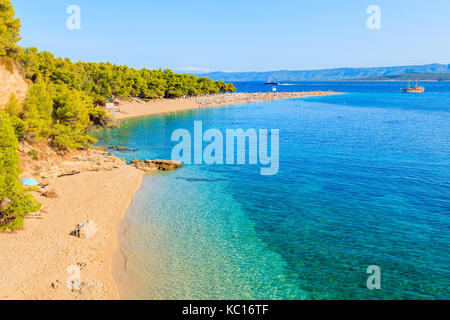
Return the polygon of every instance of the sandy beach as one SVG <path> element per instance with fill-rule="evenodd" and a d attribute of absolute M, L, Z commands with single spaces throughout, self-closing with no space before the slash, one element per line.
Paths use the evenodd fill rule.
<path fill-rule="evenodd" d="M 309 92 L 280 92 L 258 93 L 239 93 L 212 95 L 197 97 L 193 97 L 174 99 L 145 100 L 137 99 L 130 99 L 129 101 L 119 100 L 118 110 L 114 114 L 114 118 L 118 120 L 165 113 L 214 107 L 262 101 L 299 98 L 317 96 L 338 94 L 337 92 L 331 91 L 311 91 Z"/>
<path fill-rule="evenodd" d="M 130 204 L 132 196 L 140 188 L 142 173 L 133 167 L 122 164 L 111 170 L 87 172 L 45 180 L 56 194 L 58 198 L 47 198 L 36 192 L 34 197 L 44 205 L 41 212 L 26 219 L 24 229 L 14 234 L 0 234 L 0 250 L 1 254 L 0 275 L 0 299 L 63 299 L 74 300 L 97 299 L 119 299 L 118 289 L 113 278 L 113 255 L 118 249 L 117 232 L 116 228 Z M 88 239 L 83 239 L 70 235 L 77 225 L 91 220 L 96 226 L 96 232 Z M 67 284 L 77 267 L 80 271 L 81 290 L 70 290 Z"/>
<path fill-rule="evenodd" d="M 32 160 L 28 154 L 29 148 L 39 148 L 39 146 L 21 146 L 21 156 L 22 178 L 31 177 L 47 187 L 39 192 L 34 192 L 34 196 L 43 206 L 40 212 L 29 216 L 25 222 L 25 228 L 13 234 L 0 234 L 0 300 L 9 299 L 51 299 L 64 300 L 93 299 L 97 300 L 112 299 L 120 299 L 113 273 L 114 255 L 119 251 L 117 228 L 131 202 L 133 195 L 140 187 L 143 173 L 125 162 L 101 150 L 75 152 L 60 156 L 46 146 L 41 146 L 39 162 Z M 145 102 L 135 99 L 119 104 L 120 112 L 115 115 L 116 120 L 162 113 L 232 104 L 333 94 L 336 92 L 328 92 L 231 94 L 179 99 L 167 99 Z M 81 239 L 70 234 L 78 224 L 83 224 L 89 221 L 94 222 L 97 231 L 88 239 Z M 81 286 L 80 290 L 70 290 L 67 282 L 78 267 L 80 271 Z M 55 197 L 44 196 L 46 191 L 54 193 Z"/>

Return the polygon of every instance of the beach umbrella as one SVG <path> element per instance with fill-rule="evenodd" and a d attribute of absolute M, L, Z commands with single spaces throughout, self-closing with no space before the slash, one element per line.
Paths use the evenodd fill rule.
<path fill-rule="evenodd" d="M 27 179 L 23 179 L 21 182 L 23 185 L 29 187 L 38 186 L 39 184 L 35 179 L 29 178 L 25 178 Z"/>

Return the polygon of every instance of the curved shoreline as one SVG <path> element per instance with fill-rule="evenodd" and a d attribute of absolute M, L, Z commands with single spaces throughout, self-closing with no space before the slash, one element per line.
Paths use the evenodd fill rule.
<path fill-rule="evenodd" d="M 43 300 L 116 300 L 121 298 L 114 271 L 117 260 L 113 257 L 120 251 L 119 226 L 123 221 L 134 196 L 141 187 L 144 173 L 123 163 L 110 170 L 82 170 L 83 172 L 65 176 L 52 178 L 47 181 L 52 189 L 57 190 L 58 198 L 47 198 L 38 193 L 33 194 L 43 205 L 44 210 L 37 216 L 26 220 L 25 229 L 14 234 L 0 234 L 0 248 L 2 263 L 0 267 L 0 299 Z M 145 104 L 138 102 L 131 102 L 126 105 L 127 114 L 116 118 L 121 119 L 133 118 L 177 111 L 271 100 L 286 99 L 321 95 L 338 94 L 334 92 L 317 92 L 313 93 L 294 93 L 271 95 L 255 93 L 249 101 L 235 99 L 236 95 L 229 95 L 218 97 L 214 96 L 202 106 L 192 98 L 171 100 L 167 99 Z M 75 226 L 92 220 L 99 229 L 91 239 L 80 239 L 70 235 Z M 80 268 L 81 290 L 69 290 L 66 282 L 73 275 L 68 271 L 70 267 Z M 72 169 L 74 165 L 73 159 L 49 157 L 39 164 L 50 167 L 68 164 Z M 34 175 L 32 167 L 38 166 L 36 162 L 30 162 L 30 166 L 25 168 L 25 174 Z M 221 103 L 215 103 L 224 97 L 234 98 Z M 22 152 L 22 160 L 27 157 L 26 152 Z M 73 153 L 73 158 L 78 157 L 78 153 Z"/>
<path fill-rule="evenodd" d="M 119 285 L 119 280 L 117 277 L 118 274 L 126 274 L 126 269 L 124 266 L 126 262 L 120 241 L 120 237 L 119 236 L 123 228 L 128 210 L 132 203 L 135 194 L 138 192 L 142 185 L 143 181 L 144 172 L 140 171 L 140 172 L 136 186 L 130 197 L 128 202 L 122 215 L 115 224 L 115 242 L 114 249 L 111 253 L 111 262 L 112 266 L 111 271 L 111 276 L 113 281 L 115 285 L 115 292 L 117 299 L 115 300 L 123 300 L 120 294 Z"/>
<path fill-rule="evenodd" d="M 329 91 L 318 91 L 316 92 L 293 92 L 283 93 L 229 94 L 225 95 L 211 96 L 202 101 L 201 98 L 160 99 L 160 100 L 145 102 L 135 99 L 132 101 L 120 101 L 120 108 L 121 112 L 113 117 L 118 120 L 123 120 L 161 114 L 166 114 L 179 111 L 186 111 L 209 108 L 248 103 L 286 99 L 304 98 L 316 96 L 320 96 L 340 94 L 339 92 Z M 123 292 L 130 291 L 130 288 L 126 286 L 127 271 L 125 266 L 127 258 L 124 245 L 121 241 L 126 229 L 126 214 L 131 204 L 130 198 L 130 204 L 125 210 L 122 218 L 117 224 L 117 230 L 116 234 L 118 246 L 118 250 L 112 256 L 114 262 L 113 275 L 117 288 L 122 287 L 124 288 Z M 120 289 L 118 289 L 120 299 L 128 299 L 120 295 Z M 142 175 L 140 185 L 142 185 Z"/>

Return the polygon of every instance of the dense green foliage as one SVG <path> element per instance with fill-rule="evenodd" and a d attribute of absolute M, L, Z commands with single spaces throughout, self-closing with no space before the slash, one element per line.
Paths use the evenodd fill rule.
<path fill-rule="evenodd" d="M 19 166 L 18 141 L 9 115 L 4 111 L 0 110 L 0 199 L 3 203 L 8 202 L 6 206 L 0 209 L 0 231 L 13 230 L 23 226 L 23 220 L 26 215 L 40 209 L 40 205 L 35 202 L 31 195 L 25 194 L 22 186 L 19 181 L 19 175 L 20 171 Z"/>
<path fill-rule="evenodd" d="M 91 122 L 102 123 L 107 114 L 99 107 L 106 97 L 119 97 L 123 98 L 134 97 L 150 99 L 165 98 L 175 98 L 237 91 L 233 84 L 220 81 L 215 82 L 208 78 L 200 78 L 186 74 L 178 74 L 168 70 L 152 70 L 146 69 L 138 70 L 124 66 L 120 66 L 109 63 L 86 63 L 82 62 L 74 63 L 69 59 L 56 58 L 49 52 L 40 52 L 35 48 L 24 48 L 19 51 L 16 57 L 17 62 L 21 65 L 27 78 L 34 82 L 29 90 L 27 101 L 23 108 L 23 112 L 20 117 L 25 123 L 24 137 L 28 140 L 33 140 L 50 137 L 53 144 L 60 147 L 77 148 L 95 142 L 93 138 L 87 136 L 85 132 Z"/>
<path fill-rule="evenodd" d="M 22 67 L 26 77 L 33 82 L 21 118 L 25 123 L 25 132 L 24 137 L 28 140 L 40 139 L 49 136 L 54 144 L 60 147 L 77 148 L 95 141 L 91 137 L 85 136 L 86 129 L 90 123 L 102 123 L 107 114 L 100 107 L 106 97 L 117 97 L 124 98 L 135 97 L 148 99 L 167 98 L 175 98 L 237 91 L 233 84 L 220 81 L 215 82 L 208 78 L 200 78 L 186 74 L 178 74 L 168 70 L 154 70 L 144 69 L 140 70 L 108 63 L 88 63 L 80 62 L 74 63 L 69 59 L 56 58 L 49 52 L 40 52 L 34 47 L 21 49 L 15 58 Z"/>
<path fill-rule="evenodd" d="M 96 140 L 86 134 L 86 129 L 90 122 L 91 116 L 89 115 L 103 111 L 101 109 L 93 107 L 92 99 L 82 91 L 70 89 L 65 85 L 54 85 L 51 89 L 54 100 L 53 116 L 55 121 L 51 135 L 54 144 L 61 146 L 65 146 L 70 148 L 75 149 L 81 146 L 96 142 Z"/>
<path fill-rule="evenodd" d="M 25 76 L 31 84 L 24 103 L 20 103 L 17 97 L 13 94 L 0 115 L 0 208 L 4 207 L 7 199 L 7 208 L 0 212 L 0 230 L 14 229 L 23 225 L 23 216 L 39 208 L 30 195 L 26 194 L 18 181 L 19 171 L 18 140 L 26 140 L 30 142 L 45 139 L 55 147 L 75 149 L 87 146 L 96 141 L 86 133 L 90 123 L 104 125 L 108 116 L 101 107 L 105 98 L 116 97 L 124 98 L 135 97 L 146 99 L 175 98 L 237 91 L 233 84 L 185 74 L 178 74 L 168 70 L 154 70 L 144 69 L 140 70 L 108 63 L 95 63 L 73 62 L 69 59 L 57 58 L 48 51 L 40 52 L 35 48 L 22 48 L 16 45 L 20 38 L 20 20 L 14 17 L 14 10 L 9 0 L 0 0 L 0 62 L 13 73 L 15 64 L 19 66 Z"/>
<path fill-rule="evenodd" d="M 232 84 L 221 81 L 215 82 L 208 78 L 199 78 L 192 75 L 175 73 L 169 70 L 154 70 L 144 69 L 138 70 L 125 66 L 121 66 L 109 63 L 86 63 L 82 62 L 74 63 L 69 59 L 55 58 L 50 52 L 40 52 L 35 48 L 24 48 L 18 55 L 17 59 L 24 68 L 26 77 L 34 81 L 39 75 L 56 85 L 66 85 L 68 89 L 82 91 L 97 102 L 101 101 L 106 97 L 135 97 L 151 99 L 160 98 L 173 98 L 185 96 L 194 96 L 208 94 L 216 94 L 222 92 L 236 92 L 235 88 Z"/>
<path fill-rule="evenodd" d="M 25 135 L 30 140 L 36 140 L 45 137 L 50 134 L 50 129 L 53 122 L 52 117 L 53 101 L 49 94 L 45 82 L 40 76 L 36 82 L 30 87 L 25 105 L 23 107 L 22 120 L 25 120 Z"/>
<path fill-rule="evenodd" d="M 15 14 L 12 6 L 9 0 L 0 0 L 0 57 L 9 56 L 14 55 L 18 48 L 16 44 L 20 39 L 20 20 L 14 17 Z"/>

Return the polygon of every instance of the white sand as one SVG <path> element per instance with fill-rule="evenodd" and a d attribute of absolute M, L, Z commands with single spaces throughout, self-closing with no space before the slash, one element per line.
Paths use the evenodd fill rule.
<path fill-rule="evenodd" d="M 134 193 L 140 188 L 142 173 L 133 167 L 125 166 L 111 171 L 85 173 L 51 180 L 51 187 L 59 192 L 60 199 L 49 199 L 36 195 L 36 199 L 49 209 L 47 214 L 43 214 L 42 219 L 36 220 L 26 219 L 25 230 L 12 234 L 0 234 L 0 299 L 119 299 L 118 290 L 113 278 L 113 253 L 118 250 L 116 226 L 123 217 Z M 89 239 L 80 239 L 70 235 L 77 224 L 92 220 L 99 230 Z M 80 292 L 72 292 L 65 283 L 71 275 L 66 268 L 78 264 L 81 268 L 81 278 L 82 284 Z M 52 288 L 52 283 L 56 284 L 56 289 Z"/>

